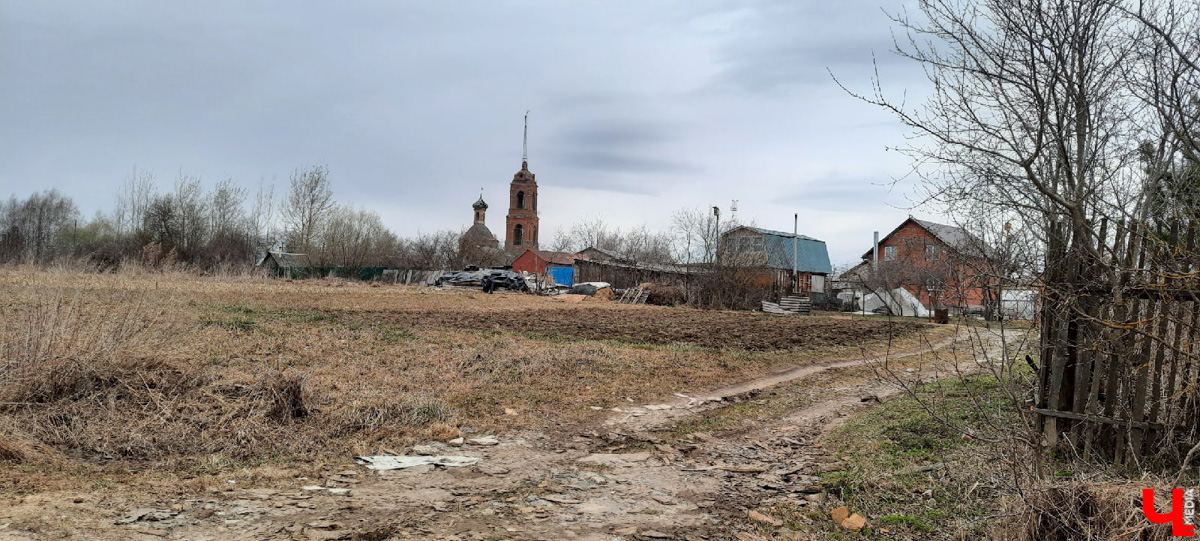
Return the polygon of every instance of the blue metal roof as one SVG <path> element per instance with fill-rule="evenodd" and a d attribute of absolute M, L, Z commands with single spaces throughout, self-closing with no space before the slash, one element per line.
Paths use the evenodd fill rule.
<path fill-rule="evenodd" d="M 832 274 L 832 269 L 825 242 L 807 236 L 753 227 L 745 226 L 743 228 L 762 234 L 764 238 L 764 247 L 768 255 L 767 266 L 774 269 L 791 270 L 795 261 L 798 270 L 804 272 Z M 793 247 L 794 241 L 798 252 L 798 260 L 794 260 Z"/>

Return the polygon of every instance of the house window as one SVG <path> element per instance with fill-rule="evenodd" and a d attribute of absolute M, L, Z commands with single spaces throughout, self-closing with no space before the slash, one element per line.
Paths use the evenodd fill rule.
<path fill-rule="evenodd" d="M 519 191 L 517 194 L 517 203 L 516 207 L 519 209 L 525 209 L 525 195 L 523 191 Z"/>
<path fill-rule="evenodd" d="M 939 259 L 940 255 L 940 246 L 935 244 L 929 244 L 925 246 L 925 256 L 926 260 L 935 260 Z"/>
<path fill-rule="evenodd" d="M 519 224 L 514 227 L 514 232 L 513 234 L 514 238 L 513 245 L 522 245 L 523 241 L 523 226 Z"/>
<path fill-rule="evenodd" d="M 898 254 L 898 250 L 897 246 L 884 246 L 884 261 L 896 261 Z"/>

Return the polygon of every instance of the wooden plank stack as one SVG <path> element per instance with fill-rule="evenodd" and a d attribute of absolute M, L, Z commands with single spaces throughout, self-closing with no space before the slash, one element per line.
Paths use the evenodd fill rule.
<path fill-rule="evenodd" d="M 618 303 L 629 304 L 644 304 L 648 297 L 649 292 L 643 288 L 627 288 L 617 300 Z"/>

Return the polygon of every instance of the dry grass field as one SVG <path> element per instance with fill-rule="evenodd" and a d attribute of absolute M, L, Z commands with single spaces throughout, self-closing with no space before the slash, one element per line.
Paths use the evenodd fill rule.
<path fill-rule="evenodd" d="M 96 483 L 207 480 L 236 471 L 303 470 L 450 434 L 581 430 L 603 417 L 593 406 L 608 407 L 719 387 L 785 367 L 855 358 L 914 347 L 943 330 L 924 325 L 826 316 L 803 318 L 557 299 L 516 294 L 494 294 L 325 280 L 295 281 L 154 274 L 106 275 L 4 268 L 0 273 L 0 458 L 10 474 L 0 481 L 0 492 L 19 494 L 59 488 L 96 488 Z"/>

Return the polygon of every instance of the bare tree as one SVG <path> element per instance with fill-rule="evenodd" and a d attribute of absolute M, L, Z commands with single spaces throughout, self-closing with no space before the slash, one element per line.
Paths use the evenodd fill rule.
<path fill-rule="evenodd" d="M 432 233 L 420 234 L 414 238 L 400 240 L 397 244 L 397 265 L 412 269 L 439 270 L 460 268 L 462 261 L 460 256 L 458 246 L 461 233 L 450 230 L 445 230 Z"/>
<path fill-rule="evenodd" d="M 145 214 L 153 200 L 155 192 L 155 175 L 151 172 L 134 167 L 130 173 L 119 187 L 116 196 L 116 203 L 113 213 L 113 221 L 118 234 L 130 234 L 142 226 Z"/>
<path fill-rule="evenodd" d="M 591 247 L 597 248 L 611 252 L 622 258 L 640 263 L 665 264 L 673 263 L 672 245 L 673 239 L 669 233 L 652 231 L 647 225 L 643 224 L 627 230 L 610 226 L 601 218 L 597 217 L 578 222 L 565 229 L 558 230 L 550 246 L 555 251 L 575 252 Z"/>
<path fill-rule="evenodd" d="M 171 197 L 175 206 L 178 223 L 178 234 L 173 244 L 181 260 L 190 262 L 194 260 L 209 237 L 208 203 L 204 198 L 201 182 L 199 177 L 185 175 L 181 173 L 176 183 L 175 190 Z"/>
<path fill-rule="evenodd" d="M 1099 221 L 1136 206 L 1140 179 L 1134 167 L 1137 123 L 1143 119 L 1127 85 L 1122 84 L 1130 56 L 1117 10 L 1104 0 L 933 0 L 921 3 L 919 16 L 904 12 L 892 16 L 904 37 L 896 42 L 896 54 L 920 64 L 929 76 L 931 96 L 916 107 L 886 94 L 882 82 L 876 79 L 871 95 L 851 94 L 889 111 L 916 133 L 902 151 L 911 156 L 924 181 L 925 201 L 941 204 L 955 212 L 959 221 L 994 227 L 999 223 L 1015 224 L 1047 247 L 1059 235 L 1069 256 L 1058 255 L 1053 264 L 1099 260 Z M 1037 448 L 1035 415 L 1025 406 L 1025 380 L 1006 350 L 1002 351 L 1004 370 L 996 371 L 1011 408 L 1027 422 L 1011 427 L 1008 435 Z M 1013 468 L 1041 477 L 1043 461 L 1009 455 Z M 1055 310 L 1076 311 L 1078 298 L 1054 295 L 1046 305 Z"/>
<path fill-rule="evenodd" d="M 245 188 L 238 185 L 231 179 L 227 179 L 218 183 L 209 195 L 207 207 L 208 215 L 208 227 L 213 235 L 221 235 L 244 231 L 246 218 L 243 206 L 247 193 Z"/>
<path fill-rule="evenodd" d="M 276 234 L 274 183 L 267 183 L 261 178 L 256 192 L 250 218 L 250 233 L 254 243 L 260 248 L 272 248 L 277 239 L 274 238 Z"/>
<path fill-rule="evenodd" d="M 887 110 L 916 133 L 902 150 L 911 156 L 923 180 L 924 201 L 942 206 L 1005 249 L 980 271 L 1004 282 L 1036 276 L 1043 286 L 1040 366 L 1034 379 L 1000 336 L 999 365 L 986 349 L 980 353 L 1019 423 L 997 423 L 992 427 L 1014 444 L 1007 456 L 1018 484 L 1027 476 L 1045 481 L 1050 450 L 1069 450 L 1086 459 L 1093 444 L 1107 446 L 1110 456 L 1140 456 L 1141 431 L 1115 433 L 1118 421 L 1082 438 L 1080 420 L 1056 414 L 1092 415 L 1087 420 L 1139 419 L 1141 408 L 1184 419 L 1177 436 L 1195 438 L 1193 391 L 1158 402 L 1160 389 L 1172 389 L 1175 365 L 1197 362 L 1192 354 L 1172 346 L 1170 337 L 1192 327 L 1172 293 L 1161 290 L 1173 274 L 1195 263 L 1178 264 L 1179 254 L 1193 250 L 1162 217 L 1183 211 L 1179 195 L 1189 193 L 1196 121 L 1197 5 L 1190 3 L 1107 0 L 932 0 L 920 3 L 919 14 L 901 13 L 892 16 L 901 33 L 895 52 L 923 67 L 930 80 L 930 98 L 915 106 L 888 94 L 878 79 L 869 94 L 851 94 Z M 1168 352 L 1148 361 L 1150 351 Z"/>
<path fill-rule="evenodd" d="M 396 236 L 387 230 L 378 214 L 372 211 L 339 206 L 331 210 L 320 235 L 321 246 L 317 258 L 321 265 L 329 265 L 352 269 L 373 265 L 383 265 L 391 256 L 397 242 Z"/>
<path fill-rule="evenodd" d="M 675 212 L 672 219 L 673 225 L 675 259 L 684 264 L 713 264 L 717 262 L 721 239 L 723 234 L 741 225 L 731 220 L 721 221 L 711 208 L 695 208 L 693 209 L 681 209 Z"/>
<path fill-rule="evenodd" d="M 72 200 L 55 190 L 49 190 L 33 194 L 23 201 L 11 197 L 7 203 L 0 207 L 0 232 L 3 236 L 0 242 L 3 246 L 0 256 L 6 259 L 21 259 L 40 263 L 61 253 L 68 253 L 72 247 L 69 238 L 63 240 L 62 232 L 72 229 L 78 217 L 78 211 Z"/>
<path fill-rule="evenodd" d="M 328 168 L 324 166 L 318 165 L 303 169 L 298 169 L 292 173 L 290 191 L 283 205 L 282 215 L 291 240 L 290 250 L 305 253 L 311 252 L 316 248 L 315 241 L 329 212 L 334 206 Z"/>

